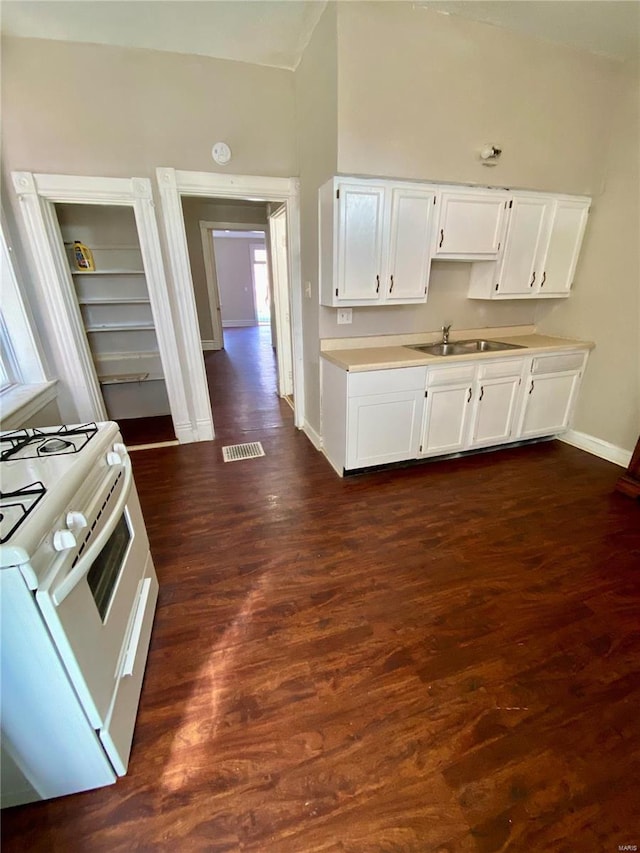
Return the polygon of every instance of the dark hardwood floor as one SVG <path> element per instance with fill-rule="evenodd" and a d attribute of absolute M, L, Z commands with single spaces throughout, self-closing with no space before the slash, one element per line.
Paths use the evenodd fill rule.
<path fill-rule="evenodd" d="M 220 437 L 213 442 L 138 452 L 131 456 L 160 583 L 159 602 L 128 775 L 109 788 L 7 810 L 2 815 L 2 851 L 254 851 L 258 853 L 457 853 L 461 851 L 618 851 L 623 844 L 640 845 L 639 622 L 640 504 L 614 490 L 622 469 L 556 441 L 460 459 L 340 479 L 292 422 L 292 415 L 256 369 L 237 373 L 244 390 L 220 392 L 213 411 Z M 262 440 L 265 458 L 224 464 L 219 446 L 230 441 Z M 225 370 L 234 374 L 235 355 L 228 349 Z"/>

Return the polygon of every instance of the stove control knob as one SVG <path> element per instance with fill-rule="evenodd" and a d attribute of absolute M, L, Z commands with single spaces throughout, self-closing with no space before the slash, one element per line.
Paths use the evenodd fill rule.
<path fill-rule="evenodd" d="M 124 443 L 114 443 L 112 450 L 116 453 L 123 457 L 127 455 L 127 449 Z"/>
<path fill-rule="evenodd" d="M 67 526 L 72 532 L 76 533 L 89 525 L 86 518 L 81 512 L 75 511 L 69 511 L 66 516 L 66 522 Z"/>
<path fill-rule="evenodd" d="M 63 551 L 68 550 L 76 546 L 76 539 L 72 531 L 68 529 L 60 529 L 55 532 L 53 538 L 53 546 L 56 551 Z"/>
<path fill-rule="evenodd" d="M 123 461 L 122 457 L 119 453 L 114 450 L 107 452 L 106 458 L 107 464 L 110 466 L 121 465 Z"/>

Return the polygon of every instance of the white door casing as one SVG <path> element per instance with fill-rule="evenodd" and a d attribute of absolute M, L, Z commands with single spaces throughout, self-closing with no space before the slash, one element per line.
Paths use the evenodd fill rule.
<path fill-rule="evenodd" d="M 294 178 L 278 178 L 258 176 L 227 175 L 216 173 L 179 171 L 169 167 L 160 167 L 156 171 L 160 192 L 178 315 L 183 337 L 183 344 L 190 376 L 196 422 L 200 440 L 214 436 L 210 402 L 202 355 L 181 200 L 182 195 L 204 198 L 239 199 L 259 201 L 284 202 L 287 210 L 289 279 L 291 291 L 294 364 L 294 424 L 300 429 L 304 423 L 304 390 L 302 332 L 302 299 L 300 277 L 299 181 Z"/>
<path fill-rule="evenodd" d="M 271 249 L 270 253 L 272 276 L 272 288 L 275 305 L 276 327 L 276 352 L 278 372 L 279 392 L 280 396 L 293 395 L 293 365 L 290 294 L 287 249 L 287 230 L 286 209 L 283 205 L 274 213 L 269 215 L 270 245 Z"/>
<path fill-rule="evenodd" d="M 20 201 L 23 218 L 35 266 L 38 297 L 44 307 L 43 320 L 69 402 L 75 409 L 79 421 L 106 420 L 107 416 L 91 353 L 88 345 L 54 208 L 55 203 L 117 205 L 133 207 L 145 275 L 176 436 L 180 442 L 191 442 L 194 438 L 176 340 L 149 180 L 142 178 L 115 178 L 36 174 L 15 171 L 12 175 L 14 187 Z"/>
<path fill-rule="evenodd" d="M 221 308 L 213 243 L 212 230 L 216 227 L 214 223 L 199 221 L 204 262 L 210 313 L 212 325 L 212 337 L 210 349 L 219 350 L 223 348 L 224 342 L 221 312 Z M 202 341 L 203 347 L 206 342 Z"/>

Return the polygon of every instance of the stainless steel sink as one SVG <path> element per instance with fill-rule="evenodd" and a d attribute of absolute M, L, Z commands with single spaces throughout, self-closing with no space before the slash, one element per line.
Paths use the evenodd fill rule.
<path fill-rule="evenodd" d="M 439 343 L 427 345 L 416 345 L 409 347 L 415 350 L 437 356 L 446 356 L 472 354 L 478 352 L 494 352 L 506 350 L 525 348 L 520 345 L 506 343 L 498 341 L 478 339 L 445 343 Z"/>
<path fill-rule="evenodd" d="M 439 344 L 413 346 L 410 348 L 433 355 L 442 356 L 469 354 L 471 350 L 469 348 L 458 343 L 437 343 Z"/>
<path fill-rule="evenodd" d="M 460 341 L 455 343 L 459 346 L 464 346 L 466 351 L 477 352 L 488 352 L 524 348 L 522 345 L 512 344 L 498 341 L 481 339 L 473 339 L 475 340 Z"/>

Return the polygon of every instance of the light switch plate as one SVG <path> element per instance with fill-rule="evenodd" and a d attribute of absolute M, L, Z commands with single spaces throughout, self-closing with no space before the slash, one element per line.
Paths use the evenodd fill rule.
<path fill-rule="evenodd" d="M 352 308 L 343 308 L 337 310 L 337 324 L 352 324 Z"/>

